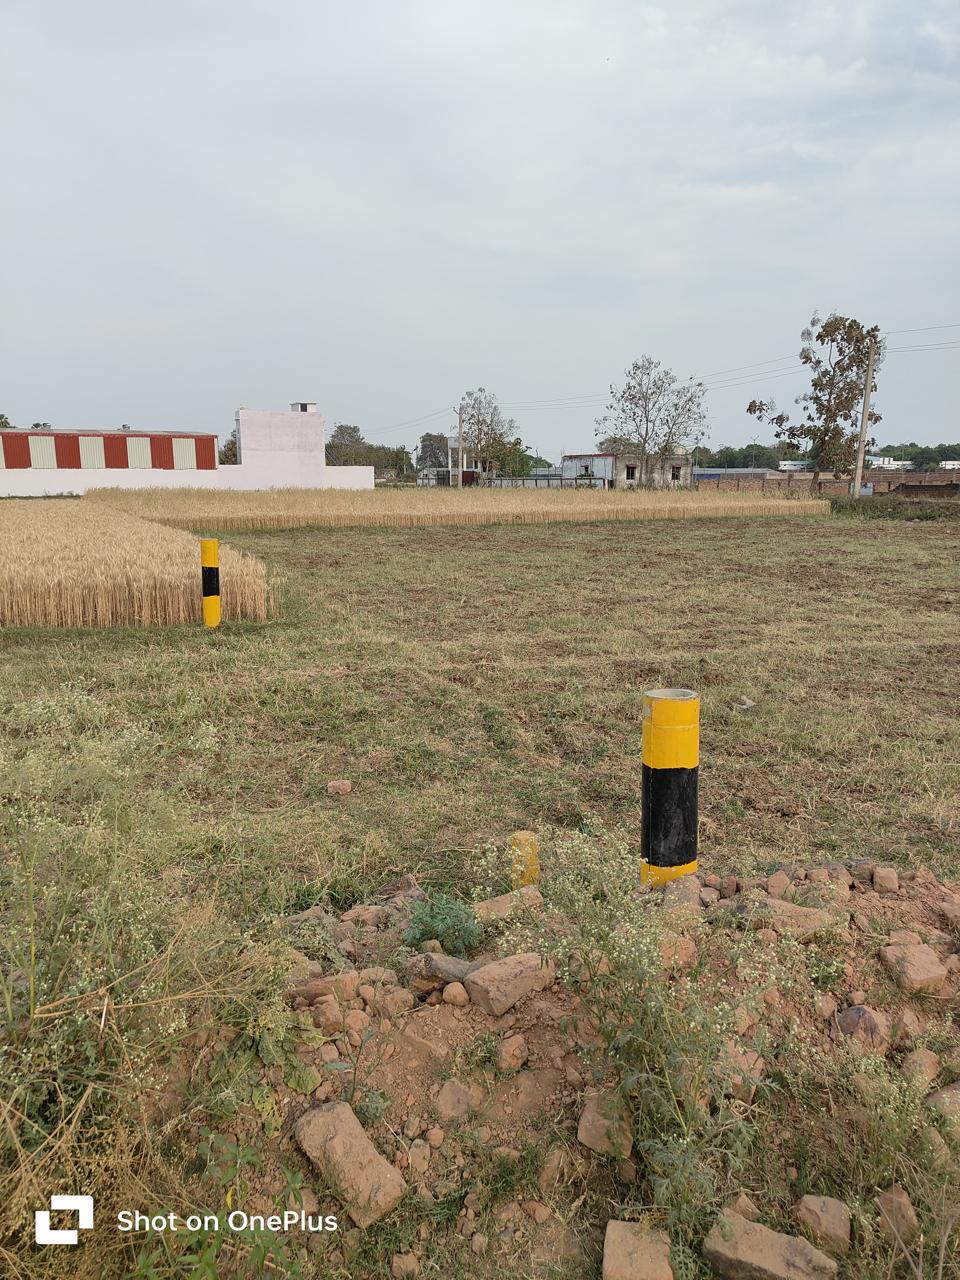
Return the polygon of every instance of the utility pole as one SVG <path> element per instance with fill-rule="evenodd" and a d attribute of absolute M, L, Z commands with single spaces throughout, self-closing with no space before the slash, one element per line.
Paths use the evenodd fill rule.
<path fill-rule="evenodd" d="M 458 483 L 457 487 L 462 490 L 463 484 L 463 446 L 464 442 L 463 433 L 463 409 L 462 404 L 458 409 Z"/>
<path fill-rule="evenodd" d="M 870 343 L 864 389 L 861 421 L 855 469 L 851 492 L 853 498 L 859 498 L 861 492 L 863 475 L 865 449 L 870 407 L 874 365 L 876 350 L 876 340 L 871 338 Z"/>

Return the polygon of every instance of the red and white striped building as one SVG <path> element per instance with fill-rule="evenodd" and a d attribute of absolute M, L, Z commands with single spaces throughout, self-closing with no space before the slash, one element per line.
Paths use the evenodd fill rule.
<path fill-rule="evenodd" d="M 284 411 L 238 409 L 235 419 L 238 463 L 219 466 L 216 433 L 116 430 L 0 429 L 0 497 L 27 497 L 81 494 L 92 488 L 204 488 L 228 490 L 257 490 L 292 487 L 307 488 L 373 489 L 373 467 L 326 466 L 324 424 L 314 402 L 297 401 Z"/>
<path fill-rule="evenodd" d="M 73 470 L 174 470 L 178 471 L 215 470 L 217 466 L 217 438 L 214 434 L 152 433 L 129 431 L 71 431 L 33 429 L 0 431 L 0 470 L 46 469 Z"/>

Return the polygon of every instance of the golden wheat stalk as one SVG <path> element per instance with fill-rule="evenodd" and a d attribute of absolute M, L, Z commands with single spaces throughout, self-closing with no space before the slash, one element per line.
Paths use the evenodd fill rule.
<path fill-rule="evenodd" d="M 198 622 L 202 616 L 198 540 L 184 532 L 164 528 L 102 505 L 92 506 L 71 500 L 27 501 L 10 500 L 0 503 L 0 626 L 100 628 L 118 626 L 165 626 Z M 273 599 L 264 564 L 255 558 L 225 546 L 221 548 L 221 594 L 224 619 L 262 621 L 271 613 Z"/>
<path fill-rule="evenodd" d="M 473 489 L 461 493 L 454 489 L 419 488 L 353 492 L 330 490 L 274 490 L 243 492 L 186 489 L 136 494 L 120 490 L 93 490 L 86 501 L 136 513 L 173 528 L 224 531 L 235 529 L 275 529 L 299 527 L 406 527 L 453 525 L 523 524 L 769 515 L 823 515 L 829 510 L 829 502 L 817 499 L 780 499 L 734 494 L 682 491 L 625 493 L 594 490 Z"/>

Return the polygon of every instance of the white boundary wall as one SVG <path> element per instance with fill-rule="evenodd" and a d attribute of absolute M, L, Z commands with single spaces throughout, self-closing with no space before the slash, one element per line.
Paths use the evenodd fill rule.
<path fill-rule="evenodd" d="M 81 494 L 92 488 L 198 488 L 247 491 L 283 488 L 373 490 L 375 470 L 367 466 L 326 466 L 324 419 L 312 409 L 306 412 L 238 410 L 236 417 L 240 447 L 240 463 L 209 470 L 176 470 L 103 467 L 103 443 L 95 437 L 81 437 L 81 450 L 92 441 L 91 464 L 81 469 L 58 469 L 46 467 L 0 470 L 0 496 L 29 497 Z"/>

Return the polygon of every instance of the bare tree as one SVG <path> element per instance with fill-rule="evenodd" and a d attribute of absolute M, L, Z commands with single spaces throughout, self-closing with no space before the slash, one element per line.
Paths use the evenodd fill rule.
<path fill-rule="evenodd" d="M 856 456 L 859 434 L 859 413 L 863 398 L 871 344 L 876 346 L 871 394 L 876 391 L 876 375 L 884 354 L 878 326 L 866 328 L 857 320 L 832 313 L 824 322 L 815 314 L 801 335 L 802 345 L 799 358 L 811 371 L 811 388 L 794 402 L 802 407 L 803 419 L 792 423 L 788 413 L 778 410 L 775 401 L 752 400 L 747 407 L 747 413 L 774 427 L 776 437 L 810 452 L 814 467 L 812 487 L 815 492 L 821 472 L 830 470 L 837 479 L 851 470 Z M 881 415 L 871 408 L 867 421 L 872 425 L 881 421 Z"/>
<path fill-rule="evenodd" d="M 637 454 L 643 484 L 651 484 L 653 465 L 667 456 L 684 450 L 692 440 L 698 439 L 705 422 L 703 400 L 706 390 L 704 384 L 691 378 L 681 383 L 672 371 L 650 356 L 643 356 L 625 370 L 625 382 L 622 388 L 611 385 L 607 412 L 597 419 L 597 434 L 611 451 L 627 447 Z"/>
<path fill-rule="evenodd" d="M 469 450 L 476 457 L 478 469 L 477 480 L 481 485 L 485 479 L 483 465 L 490 462 L 503 452 L 518 435 L 518 428 L 515 420 L 505 418 L 499 406 L 496 395 L 479 386 L 475 391 L 467 391 L 461 399 L 460 408 L 463 415 L 464 442 L 465 452 Z"/>

